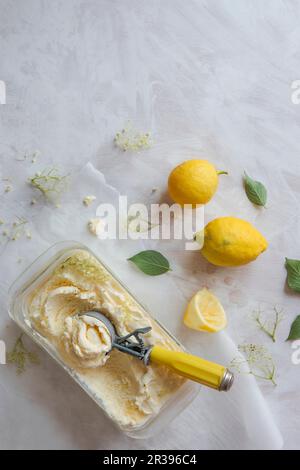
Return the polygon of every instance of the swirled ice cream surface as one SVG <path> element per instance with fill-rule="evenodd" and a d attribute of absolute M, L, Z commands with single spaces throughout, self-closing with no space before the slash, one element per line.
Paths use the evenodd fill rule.
<path fill-rule="evenodd" d="M 169 349 L 179 350 L 177 343 L 162 329 L 128 292 L 91 253 L 82 249 L 76 249 L 63 261 L 52 272 L 29 296 L 27 312 L 29 322 L 55 349 L 61 358 L 100 401 L 107 414 L 123 428 L 138 428 L 158 414 L 165 403 L 181 386 L 184 380 L 163 366 L 153 364 L 146 366 L 138 359 L 111 348 L 111 338 L 107 329 L 101 321 L 83 314 L 90 310 L 101 310 L 114 325 L 118 335 L 125 335 L 140 327 L 151 326 L 151 331 L 144 336 L 145 344 L 158 344 Z"/>

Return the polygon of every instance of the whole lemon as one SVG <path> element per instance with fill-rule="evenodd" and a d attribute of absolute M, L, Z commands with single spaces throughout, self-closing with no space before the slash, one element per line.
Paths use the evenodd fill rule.
<path fill-rule="evenodd" d="M 222 171 L 217 171 L 215 167 L 207 160 L 191 159 L 182 163 L 173 169 L 169 176 L 168 183 L 168 189 L 170 197 L 177 203 L 181 205 L 188 204 L 196 205 L 197 204 L 205 204 L 213 197 L 218 185 L 218 174 L 228 174 Z"/>
<path fill-rule="evenodd" d="M 206 259 L 213 264 L 219 266 L 237 266 L 249 263 L 257 258 L 267 248 L 268 244 L 264 237 L 253 225 L 246 221 L 235 217 L 221 217 L 215 219 L 207 224 L 204 229 L 204 243 L 201 252 Z"/>

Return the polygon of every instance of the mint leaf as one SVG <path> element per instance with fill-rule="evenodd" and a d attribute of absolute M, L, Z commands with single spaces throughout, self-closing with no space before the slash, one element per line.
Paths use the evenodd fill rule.
<path fill-rule="evenodd" d="M 289 335 L 287 339 L 287 341 L 289 340 L 293 340 L 300 339 L 300 315 L 298 315 L 293 322 L 291 326 Z"/>
<path fill-rule="evenodd" d="M 295 291 L 300 293 L 300 260 L 290 259 L 286 258 L 285 266 L 287 270 L 287 283 L 290 288 Z"/>
<path fill-rule="evenodd" d="M 143 272 L 148 275 L 154 276 L 163 274 L 171 270 L 168 260 L 160 253 L 154 250 L 145 250 L 127 259 L 132 262 Z"/>
<path fill-rule="evenodd" d="M 260 206 L 265 206 L 267 201 L 267 191 L 265 187 L 262 183 L 259 182 L 254 180 L 245 172 L 244 175 L 244 181 L 245 191 L 248 198 L 253 204 Z"/>

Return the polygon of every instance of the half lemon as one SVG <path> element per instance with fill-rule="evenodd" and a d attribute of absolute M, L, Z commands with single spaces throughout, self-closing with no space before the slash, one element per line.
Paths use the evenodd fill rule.
<path fill-rule="evenodd" d="M 212 332 L 217 332 L 225 328 L 227 324 L 227 320 L 225 311 L 217 297 L 204 287 L 194 295 L 190 301 L 185 311 L 183 321 L 186 326 L 194 330 Z"/>

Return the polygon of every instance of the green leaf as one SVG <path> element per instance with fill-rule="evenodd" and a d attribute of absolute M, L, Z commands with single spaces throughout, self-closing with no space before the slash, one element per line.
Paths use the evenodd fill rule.
<path fill-rule="evenodd" d="M 265 206 L 267 201 L 267 191 L 265 187 L 262 183 L 259 182 L 254 180 L 245 172 L 244 175 L 244 182 L 246 194 L 249 200 L 254 204 L 260 206 Z"/>
<path fill-rule="evenodd" d="M 295 291 L 300 293 L 300 260 L 290 259 L 286 258 L 285 266 L 287 270 L 287 283 L 290 288 Z"/>
<path fill-rule="evenodd" d="M 146 250 L 141 252 L 140 252 L 128 259 L 128 260 L 133 262 L 141 271 L 148 275 L 154 276 L 159 275 L 171 270 L 168 260 L 160 253 L 154 250 Z"/>
<path fill-rule="evenodd" d="M 300 339 L 300 315 L 298 315 L 293 322 L 291 326 L 290 332 L 288 337 L 287 340 L 293 340 Z"/>

